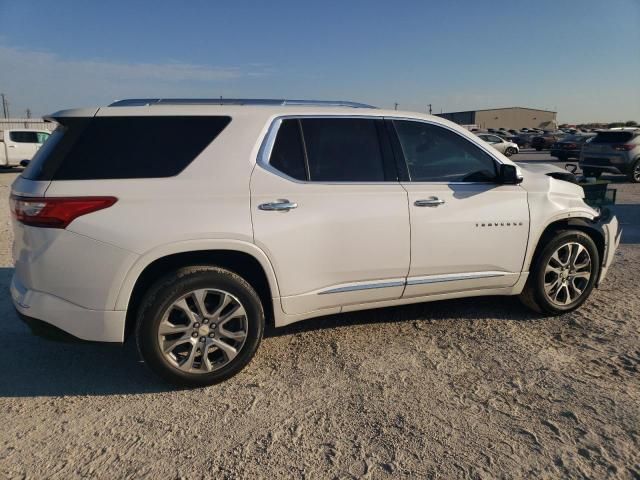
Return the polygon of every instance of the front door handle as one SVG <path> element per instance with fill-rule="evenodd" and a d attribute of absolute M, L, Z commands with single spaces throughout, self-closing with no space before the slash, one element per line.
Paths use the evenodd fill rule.
<path fill-rule="evenodd" d="M 259 209 L 265 211 L 288 211 L 297 208 L 297 203 L 288 201 L 287 199 L 278 199 L 277 201 L 261 204 L 258 207 Z"/>
<path fill-rule="evenodd" d="M 437 197 L 433 196 L 428 199 L 415 200 L 414 204 L 415 206 L 422 207 L 436 207 L 441 205 L 445 203 L 445 200 L 441 199 Z"/>

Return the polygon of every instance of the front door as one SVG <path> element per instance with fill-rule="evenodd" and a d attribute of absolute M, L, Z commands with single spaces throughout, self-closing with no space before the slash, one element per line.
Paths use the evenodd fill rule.
<path fill-rule="evenodd" d="M 392 122 L 399 141 L 400 153 L 406 161 L 409 180 L 402 183 L 408 192 L 411 223 L 411 265 L 404 297 L 410 297 L 513 286 L 519 278 L 527 245 L 529 228 L 529 215 L 526 190 L 517 185 L 502 185 L 497 183 L 497 161 L 478 145 L 452 129 L 432 123 L 399 120 Z"/>
<path fill-rule="evenodd" d="M 382 120 L 340 117 L 336 118 L 290 118 L 276 121 L 267 139 L 267 145 L 273 141 L 273 148 L 264 148 L 251 180 L 251 210 L 256 244 L 268 254 L 276 273 L 283 311 L 288 314 L 299 314 L 342 306 L 397 299 L 401 297 L 409 267 L 410 230 L 406 191 L 399 183 L 386 137 Z"/>

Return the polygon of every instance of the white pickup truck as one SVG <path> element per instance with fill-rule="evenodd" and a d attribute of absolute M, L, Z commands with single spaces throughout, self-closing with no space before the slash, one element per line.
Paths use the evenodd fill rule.
<path fill-rule="evenodd" d="M 50 132 L 44 130 L 24 129 L 9 129 L 0 132 L 0 168 L 18 166 L 22 160 L 30 160 L 49 136 Z"/>

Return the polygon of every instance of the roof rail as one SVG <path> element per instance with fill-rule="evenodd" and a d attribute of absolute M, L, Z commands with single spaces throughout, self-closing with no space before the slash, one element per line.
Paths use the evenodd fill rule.
<path fill-rule="evenodd" d="M 278 106 L 316 106 L 339 107 L 364 108 L 377 108 L 373 106 L 361 103 L 346 101 L 306 100 L 270 99 L 242 99 L 220 98 L 216 99 L 212 98 L 200 99 L 178 98 L 150 98 L 146 99 L 125 99 L 116 101 L 110 104 L 109 107 L 140 106 L 167 105 L 255 105 Z"/>

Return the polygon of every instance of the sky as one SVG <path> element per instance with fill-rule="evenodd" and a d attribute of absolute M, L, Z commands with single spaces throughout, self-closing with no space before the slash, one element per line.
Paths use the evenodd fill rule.
<path fill-rule="evenodd" d="M 447 0 L 415 0 L 217 1 L 142 1 L 0 0 L 0 92 L 7 95 L 11 116 L 24 116 L 27 107 L 37 116 L 66 108 L 105 105 L 117 99 L 148 97 L 210 97 L 354 100 L 382 107 L 425 112 L 430 103 L 434 113 L 497 107 L 518 106 L 556 110 L 559 123 L 640 121 L 640 0 Z"/>

